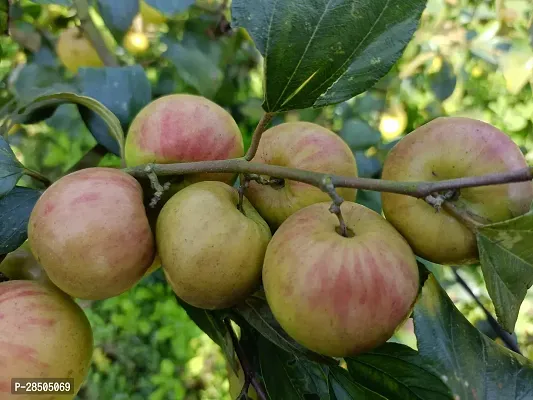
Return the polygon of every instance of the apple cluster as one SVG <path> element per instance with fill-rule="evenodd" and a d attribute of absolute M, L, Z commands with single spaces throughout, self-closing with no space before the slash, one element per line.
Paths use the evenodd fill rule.
<path fill-rule="evenodd" d="M 10 375 L 72 376 L 79 385 L 87 371 L 92 345 L 91 329 L 83 313 L 71 298 L 101 300 L 121 294 L 159 266 L 178 297 L 193 306 L 210 310 L 234 307 L 262 287 L 275 319 L 294 340 L 317 353 L 337 357 L 351 356 L 381 346 L 409 316 L 419 292 L 419 273 L 416 256 L 441 264 L 466 264 L 478 260 L 474 233 L 452 214 L 435 208 L 422 199 L 396 194 L 383 193 L 383 216 L 355 202 L 356 189 L 337 188 L 344 201 L 340 206 L 346 230 L 340 231 L 338 217 L 330 212 L 330 194 L 306 183 L 264 177 L 250 182 L 242 198 L 234 186 L 235 174 L 208 172 L 176 177 L 161 177 L 168 189 L 155 210 L 147 205 L 151 196 L 150 183 L 137 180 L 120 169 L 94 167 L 68 174 L 49 187 L 37 202 L 28 224 L 29 247 L 44 274 L 30 273 L 23 277 L 5 267 L 3 272 L 13 280 L 0 284 L 0 317 L 10 323 L 0 325 L 0 354 L 12 361 L 0 364 L 0 394 L 7 382 L 2 380 L 8 367 Z M 142 109 L 130 126 L 125 147 L 125 161 L 129 167 L 153 163 L 162 164 L 239 158 L 244 156 L 243 138 L 232 116 L 214 102 L 198 96 L 180 94 L 161 97 Z M 519 148 L 502 132 L 485 123 L 465 118 L 439 118 L 413 131 L 397 143 L 384 163 L 383 179 L 399 181 L 432 181 L 508 171 L 528 166 Z M 279 124 L 264 132 L 252 162 L 352 177 L 357 177 L 357 163 L 348 145 L 336 134 L 323 127 L 305 121 Z M 465 189 L 453 194 L 455 204 L 481 223 L 502 221 L 527 212 L 533 199 L 533 185 L 529 182 Z M 38 343 L 44 336 L 50 345 L 45 350 Z"/>

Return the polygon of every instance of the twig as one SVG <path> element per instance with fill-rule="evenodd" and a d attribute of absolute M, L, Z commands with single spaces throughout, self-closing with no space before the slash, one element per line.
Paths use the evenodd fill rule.
<path fill-rule="evenodd" d="M 247 379 L 254 388 L 260 400 L 268 400 L 265 392 L 261 384 L 257 379 L 254 372 L 238 339 L 231 325 L 231 320 L 227 317 L 224 322 L 230 334 L 236 353 L 245 376 L 245 384 Z"/>
<path fill-rule="evenodd" d="M 513 336 L 504 330 L 497 321 L 492 315 L 484 306 L 461 276 L 459 274 L 456 269 L 452 267 L 452 269 L 457 281 L 470 295 L 475 301 L 478 305 L 483 311 L 490 325 L 493 329 L 506 345 L 510 349 L 519 354 L 522 354 Z"/>
<path fill-rule="evenodd" d="M 249 148 L 245 156 L 245 160 L 249 161 L 253 159 L 257 151 L 262 134 L 265 132 L 268 125 L 271 121 L 275 114 L 273 113 L 265 113 L 259 122 L 253 134 L 251 143 Z"/>
<path fill-rule="evenodd" d="M 332 183 L 336 188 L 341 187 L 352 188 L 409 195 L 418 198 L 424 198 L 436 192 L 443 192 L 449 190 L 529 181 L 533 179 L 532 168 L 526 168 L 518 170 L 481 176 L 469 177 L 432 182 L 405 182 L 376 179 L 330 175 L 322 173 L 298 169 L 266 164 L 249 162 L 242 158 L 237 159 L 168 164 L 152 164 L 153 172 L 161 176 L 184 175 L 200 173 L 240 173 L 264 175 L 277 178 L 298 181 L 322 188 L 324 178 L 330 178 Z M 138 166 L 124 169 L 124 171 L 136 177 L 146 177 L 145 166 Z"/>
<path fill-rule="evenodd" d="M 41 182 L 47 187 L 49 187 L 52 183 L 52 181 L 45 176 L 38 172 L 27 168 L 24 168 L 24 174 L 25 174 Z"/>
<path fill-rule="evenodd" d="M 104 65 L 113 67 L 119 65 L 118 59 L 116 57 L 108 48 L 103 38 L 98 29 L 95 25 L 89 13 L 89 8 L 87 0 L 73 0 L 73 3 L 77 11 L 77 15 L 80 21 L 82 29 L 100 57 Z"/>

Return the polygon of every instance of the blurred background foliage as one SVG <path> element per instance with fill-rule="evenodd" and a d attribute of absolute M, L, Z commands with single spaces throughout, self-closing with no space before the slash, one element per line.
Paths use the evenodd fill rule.
<path fill-rule="evenodd" d="M 529 0 L 429 0 L 419 29 L 399 63 L 372 89 L 345 103 L 320 109 L 308 109 L 275 116 L 274 123 L 298 120 L 312 121 L 338 132 L 355 152 L 361 177 L 379 177 L 384 157 L 397 140 L 417 127 L 439 116 L 466 116 L 486 121 L 505 131 L 522 149 L 529 162 L 533 160 L 533 3 Z M 106 301 L 82 303 L 93 327 L 96 347 L 90 376 L 79 395 L 79 399 L 230 399 L 224 359 L 215 344 L 193 324 L 176 302 L 160 271 L 156 271 L 127 293 Z M 196 93 L 210 98 L 230 111 L 240 126 L 247 146 L 262 112 L 262 61 L 246 31 L 230 29 L 228 3 L 212 0 L 181 1 L 184 7 L 164 14 L 142 2 L 139 14 L 125 36 L 110 31 L 100 16 L 106 12 L 96 7 L 90 10 L 109 47 L 113 49 L 123 65 L 139 64 L 144 68 L 153 98 L 176 92 Z M 54 51 L 59 32 L 74 24 L 75 11 L 67 7 L 40 1 L 15 1 L 11 13 L 10 37 L 0 36 L 0 107 L 8 107 L 12 100 L 22 101 L 54 87 L 80 88 L 79 76 L 61 66 Z M 75 105 L 63 105 L 10 128 L 8 138 L 17 155 L 25 165 L 55 179 L 62 175 L 82 159 L 99 160 L 100 165 L 118 166 L 118 158 L 109 153 L 104 156 Z M 452 269 L 429 265 L 452 299 L 469 320 L 490 337 L 496 338 L 482 311 L 455 278 Z M 533 359 L 533 294 L 531 289 L 522 307 L 515 335 L 525 356 Z M 488 310 L 494 312 L 478 267 L 464 267 L 459 272 Z M 357 200 L 379 212 L 381 208 L 379 193 L 360 191 Z M 395 336 L 393 340 L 417 347 L 412 325 L 410 321 Z"/>

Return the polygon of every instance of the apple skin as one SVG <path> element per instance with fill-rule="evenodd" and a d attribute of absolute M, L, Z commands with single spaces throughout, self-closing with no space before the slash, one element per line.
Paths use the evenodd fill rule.
<path fill-rule="evenodd" d="M 28 280 L 35 281 L 45 286 L 50 286 L 55 288 L 55 285 L 51 282 L 43 268 L 37 261 L 33 255 L 27 240 L 24 244 L 14 251 L 8 254 L 4 260 L 0 264 L 0 273 L 1 273 L 11 280 Z"/>
<path fill-rule="evenodd" d="M 236 189 L 224 183 L 215 181 L 207 181 L 193 184 L 174 195 L 164 206 L 157 221 L 156 236 L 158 253 L 161 259 L 163 270 L 167 279 L 177 296 L 193 306 L 205 309 L 217 309 L 230 307 L 245 299 L 259 287 L 264 254 L 271 235 L 270 228 L 245 197 L 243 204 L 245 216 L 237 209 L 238 193 Z"/>
<path fill-rule="evenodd" d="M 416 129 L 396 144 L 385 160 L 382 179 L 398 181 L 435 181 L 510 171 L 528 167 L 525 159 L 517 145 L 504 133 L 489 124 L 474 119 L 454 117 L 442 117 L 434 120 Z M 417 255 L 432 262 L 440 264 L 468 264 L 478 262 L 478 253 L 475 234 L 445 210 L 438 212 L 423 199 L 388 193 L 382 193 L 383 212 L 385 216 L 407 240 Z M 459 207 L 465 208 L 473 215 L 479 216 L 482 222 L 493 223 L 519 216 L 527 212 L 533 200 L 533 184 L 528 182 L 461 189 L 459 199 L 454 203 Z"/>
<path fill-rule="evenodd" d="M 154 260 L 154 240 L 144 208 L 142 191 L 138 182 L 128 174 L 116 169 L 95 167 L 78 171 L 63 177 L 48 188 L 38 201 L 30 216 L 28 231 L 30 245 L 37 260 L 43 267 L 54 284 L 71 296 L 82 299 L 97 300 L 117 296 L 130 288 L 141 279 Z"/>
<path fill-rule="evenodd" d="M 325 128 L 315 124 L 306 122 L 291 122 L 275 126 L 263 133 L 257 152 L 251 162 L 263 163 L 325 173 L 357 177 L 357 167 L 355 158 L 349 147 L 339 136 Z M 252 182 L 246 192 L 246 196 L 267 222 L 273 230 L 277 229 L 287 218 L 295 212 L 307 206 L 320 202 L 328 201 L 329 195 L 318 188 L 301 182 L 286 180 L 283 188 L 277 188 Z M 347 201 L 355 201 L 357 190 L 348 188 L 340 188 L 336 191 Z"/>
<path fill-rule="evenodd" d="M 76 394 L 88 374 L 93 350 L 93 337 L 90 324 L 81 308 L 71 299 L 60 291 L 32 281 L 14 281 L 0 283 L 0 314 L 2 321 L 0 327 L 0 399 L 11 398 L 11 378 L 73 378 Z M 45 400 L 62 399 L 66 396 L 59 396 L 29 394 L 13 396 L 13 398 L 24 400 L 40 399 Z"/>
<path fill-rule="evenodd" d="M 104 65 L 98 54 L 90 42 L 79 29 L 74 27 L 72 28 L 64 29 L 59 36 L 56 47 L 56 51 L 59 59 L 66 68 L 73 73 L 76 73 L 80 67 L 103 67 Z"/>
<path fill-rule="evenodd" d="M 419 286 L 419 274 L 415 256 L 405 240 L 383 217 L 362 205 L 344 201 L 341 208 L 347 227 L 356 235 L 352 237 L 341 236 L 336 230 L 339 225 L 337 217 L 329 212 L 330 202 L 311 205 L 295 213 L 284 222 L 273 236 L 266 252 L 263 270 L 263 281 L 266 297 L 274 316 L 284 330 L 295 340 L 304 346 L 325 356 L 340 357 L 352 356 L 372 349 L 386 342 L 409 315 L 417 295 Z"/>
<path fill-rule="evenodd" d="M 158 163 L 162 164 L 227 159 L 242 157 L 244 153 L 243 139 L 238 126 L 231 115 L 217 104 L 201 96 L 182 94 L 176 94 L 162 97 L 152 102 L 142 109 L 132 122 L 127 135 L 125 147 L 125 154 L 126 164 L 131 167 L 149 163 Z M 204 174 L 188 175 L 185 179 L 186 183 L 179 188 L 192 183 L 205 180 L 217 180 L 229 183 L 233 182 L 235 174 L 205 173 Z"/>

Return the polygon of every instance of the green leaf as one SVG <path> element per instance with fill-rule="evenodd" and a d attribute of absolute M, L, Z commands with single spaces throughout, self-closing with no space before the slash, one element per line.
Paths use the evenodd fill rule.
<path fill-rule="evenodd" d="M 533 211 L 522 216 L 503 222 L 484 226 L 478 230 L 477 239 L 481 265 L 488 292 L 494 304 L 497 317 L 499 321 L 507 331 L 513 332 L 520 308 L 528 289 L 533 285 L 533 248 L 531 244 L 533 240 Z"/>
<path fill-rule="evenodd" d="M 245 27 L 250 33 L 257 47 L 265 58 L 265 83 L 266 93 L 263 107 L 266 111 L 273 112 L 312 107 L 320 107 L 345 101 L 368 89 L 387 73 L 398 59 L 417 28 L 426 0 L 291 0 L 287 1 L 271 0 L 233 0 L 232 5 L 233 25 Z"/>
<path fill-rule="evenodd" d="M 164 14 L 171 15 L 177 14 L 185 10 L 195 3 L 195 0 L 145 0 L 146 3 L 152 7 L 160 11 Z"/>
<path fill-rule="evenodd" d="M 264 337 L 279 347 L 290 353 L 316 361 L 323 363 L 334 365 L 339 364 L 334 359 L 320 355 L 309 350 L 299 344 L 292 339 L 288 335 L 281 327 L 274 317 L 267 303 L 263 293 L 257 293 L 248 298 L 242 303 L 236 306 L 235 309 L 242 317 Z"/>
<path fill-rule="evenodd" d="M 28 222 L 31 212 L 42 192 L 37 190 L 21 187 L 15 187 L 11 192 L 0 198 L 0 221 L 3 221 L 0 225 L 0 254 L 6 254 L 15 250 L 22 245 L 27 238 L 27 228 Z"/>
<path fill-rule="evenodd" d="M 439 71 L 433 74 L 429 75 L 429 80 L 431 88 L 435 96 L 438 100 L 443 101 L 450 97 L 453 93 L 455 89 L 457 82 L 457 78 L 453 69 L 453 66 L 447 61 L 443 61 L 442 66 Z"/>
<path fill-rule="evenodd" d="M 55 4 L 65 6 L 71 6 L 72 4 L 72 0 L 30 0 L 31 2 L 39 4 Z"/>
<path fill-rule="evenodd" d="M 162 40 L 167 46 L 167 51 L 162 55 L 173 63 L 176 68 L 178 75 L 189 85 L 198 91 L 200 95 L 211 98 L 216 94 L 222 83 L 224 78 L 223 73 L 218 64 L 211 56 L 189 42 L 178 42 L 175 40 L 167 37 Z"/>
<path fill-rule="evenodd" d="M 386 400 L 388 399 L 362 386 L 353 380 L 353 379 L 347 371 L 339 367 L 331 368 L 329 375 L 329 384 L 331 396 L 332 399 L 341 400 Z"/>
<path fill-rule="evenodd" d="M 495 343 L 472 326 L 464 316 L 460 313 L 433 276 L 429 276 L 423 288 L 421 295 L 414 308 L 415 333 L 417 337 L 420 355 L 431 362 L 433 367 L 452 391 L 455 398 L 467 400 L 496 399 L 533 399 L 533 363 L 525 358 Z"/>
<path fill-rule="evenodd" d="M 273 400 L 280 399 L 307 399 L 306 395 L 315 394 L 320 400 L 329 400 L 328 387 L 327 382 L 328 370 L 328 366 L 320 366 L 300 360 L 292 354 L 288 353 L 276 346 L 271 342 L 260 336 L 258 342 L 259 361 L 261 373 L 269 398 Z"/>
<path fill-rule="evenodd" d="M 340 135 L 353 151 L 361 150 L 365 150 L 372 146 L 379 144 L 381 139 L 381 135 L 380 132 L 371 127 L 367 122 L 356 118 L 346 120 L 340 132 Z"/>
<path fill-rule="evenodd" d="M 9 4 L 8 0 L 0 0 L 0 34 L 7 34 L 8 28 L 9 6 Z M 0 56 L 2 51 L 1 46 L 0 47 Z"/>
<path fill-rule="evenodd" d="M 135 16 L 139 13 L 139 0 L 123 0 L 119 1 L 113 0 L 98 0 L 97 3 L 99 12 L 106 25 L 118 41 L 122 40 L 125 34 L 129 29 Z"/>
<path fill-rule="evenodd" d="M 224 322 L 224 316 L 223 312 L 206 310 L 194 307 L 177 297 L 176 296 L 177 301 L 191 319 L 195 322 L 197 326 L 211 338 L 222 350 L 227 360 L 232 364 L 235 362 L 235 352 L 231 336 Z"/>
<path fill-rule="evenodd" d="M 127 131 L 129 125 L 137 113 L 150 102 L 152 97 L 151 86 L 142 67 L 138 65 L 123 67 L 89 68 L 80 68 L 79 77 L 83 95 L 93 98 L 99 101 L 117 117 L 121 124 L 122 130 Z M 96 140 L 114 154 L 120 155 L 120 148 L 115 138 L 106 123 L 92 110 L 81 108 L 80 112 L 84 121 Z"/>
<path fill-rule="evenodd" d="M 417 400 L 425 399 L 430 400 L 454 400 L 451 392 L 436 373 L 427 366 L 427 362 L 414 350 L 407 346 L 395 343 L 388 343 L 376 349 L 353 358 L 346 359 L 348 370 L 355 381 L 367 388 L 382 395 L 388 399 Z"/>
<path fill-rule="evenodd" d="M 5 195 L 13 189 L 20 178 L 23 174 L 24 168 L 22 164 L 18 161 L 9 144 L 1 135 L 0 138 L 0 198 Z"/>

